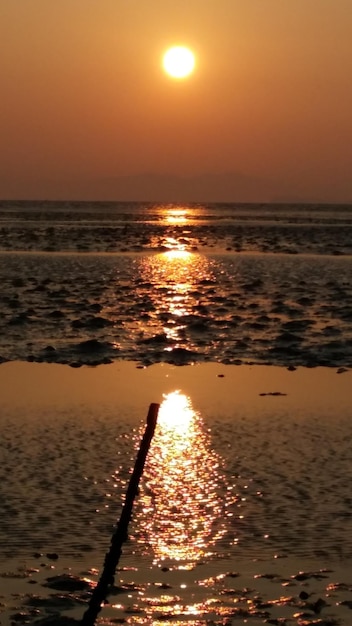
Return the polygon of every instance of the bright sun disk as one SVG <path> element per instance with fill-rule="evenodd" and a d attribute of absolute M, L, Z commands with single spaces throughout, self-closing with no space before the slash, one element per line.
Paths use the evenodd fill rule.
<path fill-rule="evenodd" d="M 182 46 L 174 46 L 166 51 L 163 57 L 163 67 L 167 74 L 173 78 L 179 79 L 189 76 L 192 72 L 195 66 L 195 58 L 193 52 L 189 48 Z"/>

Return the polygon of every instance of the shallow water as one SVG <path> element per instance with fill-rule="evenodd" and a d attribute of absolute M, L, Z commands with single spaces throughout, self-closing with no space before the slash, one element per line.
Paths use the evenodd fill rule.
<path fill-rule="evenodd" d="M 0 546 L 4 601 L 2 624 L 9 624 L 9 613 L 24 612 L 31 623 L 36 616 L 29 611 L 37 609 L 39 618 L 51 613 L 81 615 L 90 590 L 64 578 L 67 573 L 81 580 L 96 581 L 121 506 L 150 401 L 161 401 L 157 430 L 152 443 L 116 582 L 118 586 L 104 610 L 103 619 L 121 619 L 129 623 L 156 623 L 167 620 L 202 624 L 242 619 L 254 624 L 265 623 L 265 619 L 289 619 L 288 624 L 305 624 L 295 614 L 319 615 L 306 605 L 324 599 L 321 617 L 347 616 L 340 624 L 348 624 L 348 606 L 337 604 L 351 600 L 351 446 L 350 371 L 340 375 L 326 369 L 287 371 L 281 368 L 224 366 L 209 364 L 183 368 L 161 365 L 140 370 L 132 362 L 75 370 L 59 365 L 11 363 L 2 365 L 1 394 L 1 491 Z M 11 590 L 20 595 L 9 600 Z M 299 597 L 304 591 L 310 600 Z"/>
<path fill-rule="evenodd" d="M 352 538 L 347 521 L 351 515 L 352 500 L 350 496 L 352 417 L 349 394 L 351 373 L 323 375 L 324 370 L 288 372 L 277 368 L 241 368 L 207 364 L 179 370 L 169 365 L 140 371 L 132 364 L 116 364 L 97 369 L 74 371 L 59 365 L 14 364 L 3 365 L 1 430 L 2 434 L 2 457 L 0 481 L 4 514 L 0 522 L 3 533 L 17 527 L 3 548 L 8 555 L 36 546 L 38 550 L 48 549 L 53 536 L 67 555 L 83 549 L 79 541 L 84 527 L 85 545 L 91 548 L 105 538 L 118 513 L 116 503 L 121 501 L 140 436 L 141 414 L 146 413 L 149 401 L 162 401 L 162 407 L 146 470 L 135 531 L 141 536 L 142 551 L 146 534 L 162 542 L 163 530 L 169 535 L 168 514 L 173 509 L 176 522 L 190 516 L 205 523 L 195 533 L 194 549 L 198 560 L 203 548 L 201 536 L 211 535 L 219 549 L 248 556 L 269 555 L 275 550 L 305 557 L 327 554 L 336 559 L 352 557 Z M 192 558 L 192 542 L 189 536 L 184 544 Z M 153 519 L 153 526 L 145 528 L 142 518 Z M 132 549 L 138 552 L 138 539 Z M 194 511 L 187 499 L 194 501 Z M 155 500 L 160 508 L 153 510 Z"/>

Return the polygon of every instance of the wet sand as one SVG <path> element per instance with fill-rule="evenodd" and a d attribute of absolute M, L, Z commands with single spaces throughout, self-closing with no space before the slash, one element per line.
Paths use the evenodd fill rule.
<path fill-rule="evenodd" d="M 178 365 L 219 361 L 225 364 L 254 364 L 289 366 L 352 368 L 352 207 L 341 205 L 240 205 L 236 204 L 174 205 L 135 203 L 63 202 L 0 202 L 0 276 L 2 303 L 0 319 L 0 362 L 21 361 L 69 364 L 74 367 L 107 363 L 117 360 L 137 360 L 144 365 L 167 363 Z"/>
<path fill-rule="evenodd" d="M 352 373 L 323 368 L 289 370 L 271 366 L 234 366 L 212 363 L 181 367 L 164 364 L 143 368 L 132 362 L 116 362 L 112 364 L 74 369 L 64 365 L 13 362 L 0 365 L 1 446 L 0 485 L 2 512 L 0 523 L 1 584 L 0 619 L 2 626 L 24 623 L 58 623 L 62 616 L 81 617 L 104 558 L 121 505 L 150 401 L 162 403 L 159 425 L 150 452 L 127 541 L 115 581 L 116 587 L 101 615 L 103 623 L 151 624 L 294 624 L 347 625 L 351 623 L 352 590 L 351 461 L 352 413 L 350 395 Z"/>
<path fill-rule="evenodd" d="M 2 308 L 0 318 L 0 361 L 15 360 L 79 365 L 106 363 L 117 359 L 136 360 L 145 365 L 163 362 L 182 365 L 198 362 L 221 361 L 225 364 L 247 363 L 302 366 L 352 367 L 352 256 L 336 257 L 329 256 L 229 253 L 207 255 L 175 249 L 159 254 L 124 254 L 0 253 L 0 280 L 2 287 Z"/>
<path fill-rule="evenodd" d="M 0 250 L 67 252 L 161 252 L 170 248 L 170 243 L 177 241 L 186 249 L 204 251 L 221 248 L 238 252 L 286 253 L 294 255 L 304 253 L 319 255 L 352 255 L 351 237 L 352 219 L 351 205 L 297 204 L 215 204 L 159 204 L 139 202 L 122 203 L 116 202 L 22 202 L 0 201 Z"/>

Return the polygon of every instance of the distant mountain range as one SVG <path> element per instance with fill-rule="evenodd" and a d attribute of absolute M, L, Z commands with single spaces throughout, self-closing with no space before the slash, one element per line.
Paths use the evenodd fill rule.
<path fill-rule="evenodd" d="M 92 186 L 99 194 L 102 199 L 141 200 L 178 202 L 227 201 L 235 200 L 254 201 L 267 198 L 270 193 L 270 188 L 264 181 L 248 176 L 236 173 L 214 174 L 205 174 L 189 177 L 184 177 L 171 175 L 147 174 L 114 177 L 92 182 Z"/>
<path fill-rule="evenodd" d="M 257 178 L 237 173 L 211 174 L 203 174 L 191 177 L 162 174 L 145 173 L 141 174 L 92 179 L 86 181 L 68 180 L 58 184 L 53 182 L 39 185 L 37 187 L 45 187 L 48 196 L 60 199 L 104 200 L 168 202 L 226 202 L 237 201 L 250 202 L 270 200 L 276 190 L 275 186 Z"/>
<path fill-rule="evenodd" d="M 195 202 L 290 202 L 294 203 L 305 202 L 347 202 L 334 190 L 322 189 L 320 194 L 306 193 L 304 189 L 287 189 L 288 185 L 236 172 L 215 174 L 211 173 L 192 176 L 178 176 L 170 174 L 159 174 L 149 173 L 101 178 L 61 180 L 40 180 L 23 183 L 13 181 L 10 186 L 0 180 L 0 198 L 29 199 L 127 201 L 142 201 L 180 203 Z"/>

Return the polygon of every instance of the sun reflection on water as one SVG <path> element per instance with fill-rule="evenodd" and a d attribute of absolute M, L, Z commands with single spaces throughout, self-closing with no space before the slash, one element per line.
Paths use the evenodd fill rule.
<path fill-rule="evenodd" d="M 201 417 L 193 408 L 189 397 L 179 391 L 175 391 L 165 396 L 159 411 L 158 424 L 152 444 L 145 473 L 145 480 L 141 494 L 141 510 L 139 524 L 140 534 L 139 541 L 152 547 L 156 563 L 166 561 L 176 561 L 179 568 L 190 568 L 201 559 L 214 553 L 216 543 L 225 533 L 224 515 L 226 504 L 220 496 L 220 491 L 224 493 L 219 484 L 224 481 L 221 473 L 220 459 L 210 448 L 209 434 L 205 432 Z"/>
<path fill-rule="evenodd" d="M 193 348 L 191 337 L 186 335 L 186 327 L 192 320 L 196 323 L 203 319 L 200 312 L 205 308 L 200 299 L 198 287 L 200 282 L 212 283 L 213 279 L 213 270 L 211 261 L 201 254 L 185 250 L 182 244 L 174 240 L 170 241 L 170 249 L 165 252 L 144 257 L 140 262 L 139 271 L 144 282 L 151 285 L 155 288 L 149 291 L 149 295 L 153 300 L 153 308 L 150 312 L 147 319 L 143 324 L 146 332 L 164 333 L 166 341 L 165 351 L 169 351 L 175 348 L 181 347 L 189 349 Z"/>
<path fill-rule="evenodd" d="M 188 214 L 186 209 L 184 208 L 169 208 L 165 213 L 165 220 L 167 223 L 174 224 L 182 224 L 187 223 L 188 219 Z"/>

